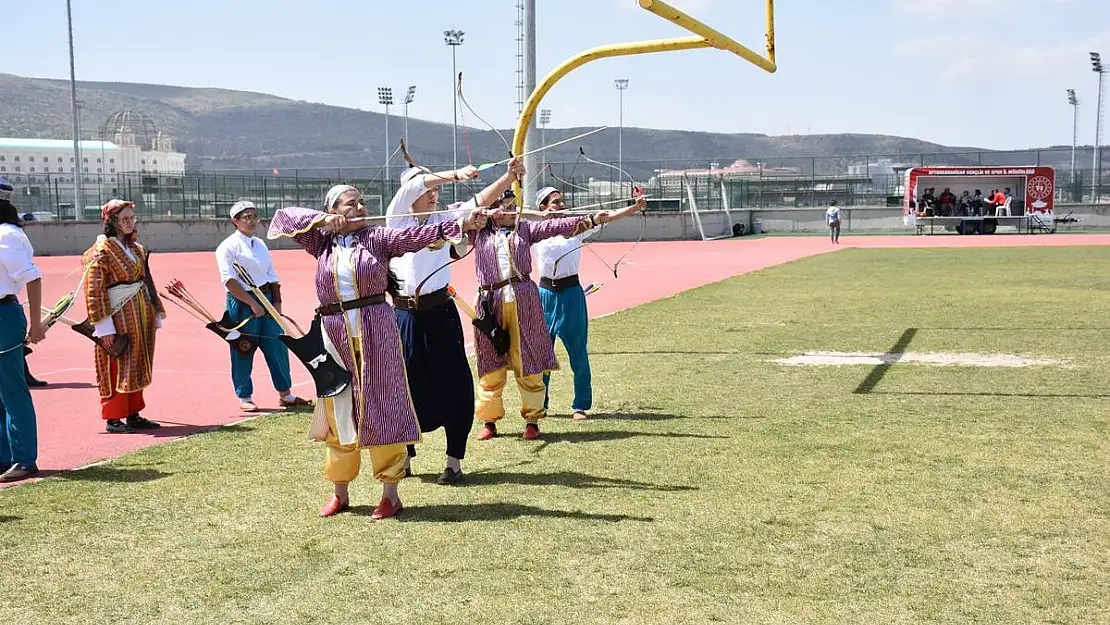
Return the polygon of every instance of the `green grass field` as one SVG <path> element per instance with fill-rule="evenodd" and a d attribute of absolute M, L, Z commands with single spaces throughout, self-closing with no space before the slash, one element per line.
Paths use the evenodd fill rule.
<path fill-rule="evenodd" d="M 352 485 L 353 513 L 326 520 L 315 517 L 330 488 L 322 476 L 323 447 L 306 441 L 307 414 L 278 414 L 124 457 L 112 463 L 0 492 L 0 623 L 207 623 L 564 623 L 583 624 L 764 623 L 1090 623 L 1110 621 L 1110 410 L 1110 319 L 1110 248 L 1019 248 L 980 250 L 845 250 L 743 276 L 593 322 L 591 339 L 596 419 L 576 424 L 562 408 L 545 422 L 544 441 L 522 441 L 519 419 L 505 419 L 502 438 L 471 445 L 465 487 L 439 487 L 443 434 L 429 435 L 414 466 L 420 475 L 403 483 L 404 516 L 380 523 L 368 519 L 380 487 L 365 475 Z M 1067 366 L 1015 368 L 940 367 L 916 364 L 789 368 L 772 361 L 811 350 L 892 351 L 1026 354 L 1067 360 Z M 554 376 L 553 405 L 570 406 L 569 370 Z"/>

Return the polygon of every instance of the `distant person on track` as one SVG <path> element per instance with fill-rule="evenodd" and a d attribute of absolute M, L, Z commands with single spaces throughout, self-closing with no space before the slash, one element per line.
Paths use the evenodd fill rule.
<path fill-rule="evenodd" d="M 146 407 L 143 392 L 152 382 L 156 330 L 160 328 L 166 315 L 163 305 L 147 285 L 147 251 L 137 241 L 136 217 L 133 202 L 111 199 L 102 208 L 103 233 L 82 256 L 82 264 L 87 270 L 84 292 L 88 321 L 104 346 L 94 346 L 94 359 L 102 416 L 108 433 L 131 433 L 137 430 L 158 429 L 160 425 L 141 416 L 140 412 Z M 127 347 L 116 357 L 109 354 L 117 340 L 127 340 Z"/>
<path fill-rule="evenodd" d="M 0 419 L 0 482 L 9 483 L 37 475 L 37 419 L 25 372 L 24 342 L 37 343 L 44 338 L 41 302 L 41 271 L 34 262 L 34 250 L 22 227 L 18 212 L 12 202 L 13 186 L 0 176 Z M 18 300 L 19 290 L 27 290 L 29 320 Z"/>
<path fill-rule="evenodd" d="M 253 400 L 252 372 L 256 351 L 262 352 L 282 409 L 306 406 L 311 403 L 293 394 L 288 349 L 278 338 L 283 330 L 256 298 L 238 279 L 234 264 L 238 263 L 249 272 L 254 283 L 280 314 L 282 305 L 280 281 L 265 242 L 254 235 L 258 225 L 257 207 L 251 201 L 239 201 L 232 206 L 229 213 L 236 230 L 219 245 L 215 252 L 220 279 L 227 293 L 226 309 L 231 322 L 237 326 L 246 319 L 252 318 L 238 330 L 248 341 L 249 351 L 241 351 L 239 342 L 230 342 L 231 373 L 234 390 L 239 400 L 239 408 L 246 413 L 260 410 Z"/>
<path fill-rule="evenodd" d="M 388 228 L 365 219 L 365 205 L 360 191 L 350 185 L 336 185 L 327 192 L 322 211 L 299 207 L 279 208 L 270 224 L 268 238 L 290 237 L 317 260 L 316 289 L 321 306 L 316 310 L 322 321 L 324 347 L 330 355 L 353 375 L 350 386 L 333 398 L 318 398 L 309 437 L 326 443 L 325 477 L 334 484 L 334 493 L 320 510 L 320 516 L 329 517 L 350 508 L 349 485 L 360 473 L 361 449 L 368 449 L 375 478 L 383 484 L 383 496 L 371 516 L 375 521 L 400 514 L 404 509 L 398 494 L 398 483 L 404 478 L 408 444 L 420 441 L 420 430 L 407 383 L 401 340 L 394 310 L 386 301 L 386 291 L 398 289 L 397 279 L 389 270 L 390 260 L 432 245 L 461 242 L 463 232 L 484 226 L 485 211 L 474 210 L 459 220 L 402 228 Z"/>
<path fill-rule="evenodd" d="M 467 440 L 474 421 L 474 381 L 465 350 L 465 337 L 458 309 L 448 292 L 453 246 L 434 245 L 389 261 L 391 268 L 399 278 L 399 288 L 391 296 L 400 333 L 410 393 L 422 433 L 444 428 L 447 442 L 445 468 L 436 481 L 444 485 L 457 484 L 462 478 L 461 464 L 466 452 Z M 510 162 L 506 173 L 466 202 L 453 204 L 445 210 L 438 209 L 439 186 L 445 183 L 476 178 L 479 172 L 472 166 L 444 173 L 426 173 L 415 166 L 401 175 L 401 186 L 386 209 L 387 227 L 398 228 L 445 223 L 464 217 L 476 208 L 491 205 L 524 172 L 522 160 L 518 158 Z M 409 460 L 416 456 L 415 445 L 408 445 Z M 406 476 L 412 473 L 406 466 Z"/>
<path fill-rule="evenodd" d="M 643 207 L 638 204 L 616 211 L 600 211 L 591 216 L 554 217 L 538 221 L 519 220 L 519 212 L 495 211 L 488 226 L 470 235 L 475 251 L 475 267 L 479 285 L 478 310 L 480 315 L 494 315 L 500 327 L 508 332 L 510 341 L 507 352 L 499 354 L 489 336 L 476 330 L 475 335 L 479 381 L 476 416 L 484 425 L 478 435 L 478 440 L 488 440 L 497 436 L 496 424 L 505 414 L 502 395 L 510 368 L 514 372 L 521 397 L 521 415 L 525 422 L 524 440 L 534 440 L 540 437 L 539 421 L 546 416 L 544 375 L 558 368 L 537 287 L 530 277 L 532 267 L 531 250 L 533 245 L 556 236 L 573 237 L 602 224 L 630 215 Z"/>
<path fill-rule="evenodd" d="M 840 209 L 836 200 L 832 200 L 826 211 L 825 216 L 826 223 L 830 230 L 830 239 L 833 244 L 838 244 L 840 235 L 841 225 Z"/>

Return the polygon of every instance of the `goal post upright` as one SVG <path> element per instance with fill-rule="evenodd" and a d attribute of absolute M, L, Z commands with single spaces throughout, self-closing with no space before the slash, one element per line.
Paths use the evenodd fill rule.
<path fill-rule="evenodd" d="M 527 131 L 543 98 L 559 80 L 575 69 L 591 61 L 604 58 L 693 49 L 714 48 L 735 54 L 769 73 L 776 73 L 774 22 L 774 0 L 765 0 L 766 14 L 766 33 L 765 52 L 763 56 L 697 19 L 661 0 L 637 0 L 640 7 L 695 34 L 691 36 L 604 45 L 588 49 L 571 57 L 550 71 L 528 96 L 521 111 L 514 133 L 512 149 L 514 154 L 524 154 Z M 512 184 L 518 207 L 531 206 L 532 202 L 522 196 L 522 186 L 518 180 Z"/>

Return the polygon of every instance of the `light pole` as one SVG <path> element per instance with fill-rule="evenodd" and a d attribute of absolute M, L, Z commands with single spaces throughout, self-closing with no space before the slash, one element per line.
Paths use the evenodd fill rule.
<path fill-rule="evenodd" d="M 392 89 L 389 87 L 378 87 L 379 103 L 385 105 L 385 150 L 386 154 L 385 167 L 385 180 L 388 184 L 390 173 L 389 169 L 390 165 L 389 161 L 392 153 L 390 149 L 389 136 L 389 108 L 393 103 Z"/>
<path fill-rule="evenodd" d="M 1074 89 L 1067 89 L 1068 102 L 1073 108 L 1073 137 L 1071 155 L 1071 174 L 1072 192 L 1075 193 L 1075 187 L 1076 175 L 1075 164 L 1077 144 L 1077 132 L 1078 106 L 1079 102 L 1076 96 Z"/>
<path fill-rule="evenodd" d="M 453 107 L 453 130 L 452 134 L 453 144 L 453 168 L 458 169 L 457 142 L 457 97 L 455 94 L 455 82 L 457 74 L 456 67 L 456 48 L 463 44 L 464 31 L 451 29 L 444 31 L 445 43 L 451 48 L 452 58 L 452 69 L 451 88 Z M 451 185 L 453 201 L 457 201 L 457 185 Z"/>
<path fill-rule="evenodd" d="M 624 78 L 619 78 L 614 80 L 614 85 L 619 93 L 619 124 L 618 147 L 618 167 L 623 168 L 623 93 L 628 87 L 629 80 Z"/>
<path fill-rule="evenodd" d="M 1092 203 L 1097 203 L 1100 179 L 1101 175 L 1100 168 L 1101 163 L 1100 154 L 1100 143 L 1102 110 L 1103 78 L 1106 72 L 1105 67 L 1102 65 L 1100 53 L 1096 52 L 1090 52 L 1089 54 L 1092 66 L 1092 70 L 1098 74 L 1098 94 L 1096 104 L 1096 124 L 1092 174 L 1093 178 L 1092 187 Z"/>
<path fill-rule="evenodd" d="M 79 112 L 76 93 L 75 70 L 71 2 L 67 0 L 67 16 L 71 82 L 71 100 L 73 133 L 74 155 L 74 212 L 76 219 L 82 219 L 84 201 L 81 181 L 82 169 L 82 163 L 80 151 L 80 141 Z"/>
<path fill-rule="evenodd" d="M 408 87 L 404 102 L 404 114 L 405 118 L 404 133 L 405 141 L 407 144 L 409 140 L 408 129 L 408 106 L 413 102 L 416 88 L 417 86 L 413 85 Z"/>
<path fill-rule="evenodd" d="M 541 109 L 540 114 L 539 122 L 541 126 L 541 145 L 546 145 L 546 140 L 545 136 L 546 126 L 550 123 L 551 115 L 551 109 Z M 541 170 L 544 182 L 544 186 L 546 186 L 546 172 L 547 156 L 546 151 L 543 154 L 543 169 Z"/>

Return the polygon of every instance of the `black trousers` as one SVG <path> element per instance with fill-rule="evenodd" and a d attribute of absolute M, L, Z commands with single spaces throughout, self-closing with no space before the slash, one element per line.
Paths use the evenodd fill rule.
<path fill-rule="evenodd" d="M 465 352 L 463 328 L 457 309 L 452 299 L 428 310 L 414 311 L 395 309 L 395 315 L 400 333 L 410 392 L 422 433 L 443 427 L 446 433 L 447 455 L 461 459 L 465 456 L 467 439 L 474 422 L 475 393 L 473 376 Z M 408 445 L 409 456 L 416 456 L 415 445 Z"/>

